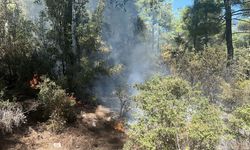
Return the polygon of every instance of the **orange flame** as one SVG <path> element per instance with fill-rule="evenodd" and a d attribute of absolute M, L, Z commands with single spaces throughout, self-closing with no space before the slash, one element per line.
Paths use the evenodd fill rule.
<path fill-rule="evenodd" d="M 37 85 L 39 85 L 40 81 L 41 81 L 40 76 L 39 76 L 36 74 L 34 74 L 32 80 L 29 81 L 30 87 L 33 89 L 37 89 Z"/>
<path fill-rule="evenodd" d="M 122 121 L 117 121 L 114 126 L 114 129 L 120 132 L 125 133 L 125 129 L 124 122 Z"/>

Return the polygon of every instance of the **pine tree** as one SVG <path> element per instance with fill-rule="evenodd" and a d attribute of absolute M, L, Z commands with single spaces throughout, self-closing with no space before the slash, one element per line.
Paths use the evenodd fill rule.
<path fill-rule="evenodd" d="M 185 13 L 183 17 L 183 21 L 185 22 L 184 30 L 185 29 L 188 31 L 189 35 L 193 42 L 193 48 L 194 48 L 198 51 L 203 49 L 204 45 L 207 46 L 212 40 L 211 41 L 212 36 L 216 35 L 216 34 L 220 33 L 221 29 L 221 22 L 218 16 L 220 16 L 222 10 L 221 9 L 221 5 L 218 1 L 214 0 L 205 0 L 201 1 L 199 0 L 195 0 L 193 6 L 188 8 Z"/>

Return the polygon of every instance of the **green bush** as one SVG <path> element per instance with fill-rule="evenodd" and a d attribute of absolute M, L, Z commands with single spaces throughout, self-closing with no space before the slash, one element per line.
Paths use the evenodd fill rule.
<path fill-rule="evenodd" d="M 217 46 L 209 47 L 198 53 L 197 52 L 189 51 L 181 47 L 174 49 L 167 46 L 163 48 L 163 58 L 166 63 L 171 70 L 172 74 L 179 76 L 188 81 L 193 85 L 200 84 L 200 89 L 209 99 L 209 100 L 214 102 L 218 99 L 217 95 L 219 90 L 219 84 L 223 78 L 230 76 L 230 71 L 227 71 L 227 59 L 224 47 Z"/>
<path fill-rule="evenodd" d="M 61 129 L 63 125 L 67 122 L 72 122 L 75 118 L 75 114 L 73 106 L 75 105 L 75 99 L 71 96 L 67 95 L 67 94 L 60 86 L 56 85 L 56 83 L 47 78 L 44 78 L 42 83 L 39 84 L 39 87 L 40 91 L 38 95 L 38 99 L 41 103 L 44 111 L 44 117 L 49 117 L 50 126 L 51 126 L 53 130 Z"/>
<path fill-rule="evenodd" d="M 226 82 L 222 82 L 221 85 L 221 90 L 220 97 L 223 101 L 226 106 L 227 110 L 230 112 L 231 112 L 238 108 L 236 107 L 240 107 L 242 106 L 250 103 L 250 80 L 244 80 L 240 81 L 236 81 L 235 83 L 231 83 L 231 84 Z"/>
<path fill-rule="evenodd" d="M 249 104 L 244 106 L 238 107 L 236 108 L 230 116 L 229 119 L 228 125 L 229 133 L 237 143 L 235 144 L 239 146 L 250 141 L 249 137 L 250 133 L 250 106 Z"/>
<path fill-rule="evenodd" d="M 215 149 L 218 145 L 219 139 L 222 138 L 223 130 L 224 126 L 221 117 L 220 119 L 221 114 L 217 108 L 205 102 L 197 111 L 194 115 L 193 113 L 192 119 L 188 126 L 188 132 L 190 140 L 190 149 L 195 150 L 205 149 L 210 150 Z"/>
<path fill-rule="evenodd" d="M 137 124 L 132 126 L 129 132 L 129 139 L 124 148 L 125 149 L 148 149 L 152 150 L 161 149 L 210 149 L 208 150 L 214 149 L 218 144 L 220 138 L 223 134 L 224 130 L 223 123 L 219 109 L 215 106 L 209 103 L 207 99 L 201 96 L 200 92 L 192 89 L 188 82 L 176 77 L 156 77 L 144 84 L 136 86 L 140 93 L 134 98 L 138 103 L 140 109 L 143 110 L 143 116 L 140 117 Z"/>

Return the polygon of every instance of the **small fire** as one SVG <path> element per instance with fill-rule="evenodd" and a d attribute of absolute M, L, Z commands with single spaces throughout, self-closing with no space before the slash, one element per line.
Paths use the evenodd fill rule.
<path fill-rule="evenodd" d="M 123 121 L 117 121 L 115 124 L 114 129 L 120 132 L 125 133 L 125 126 Z"/>
<path fill-rule="evenodd" d="M 34 74 L 32 80 L 29 81 L 30 87 L 33 89 L 37 89 L 37 87 L 41 81 L 40 76 L 39 76 L 36 74 Z"/>
<path fill-rule="evenodd" d="M 77 99 L 74 95 L 74 93 L 70 93 L 72 94 L 67 94 L 68 97 L 71 102 L 73 102 L 73 104 L 79 107 L 83 106 L 81 105 L 83 104 L 79 101 Z"/>

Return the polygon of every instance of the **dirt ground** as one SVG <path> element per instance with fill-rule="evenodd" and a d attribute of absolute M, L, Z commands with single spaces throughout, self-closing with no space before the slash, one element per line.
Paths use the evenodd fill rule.
<path fill-rule="evenodd" d="M 126 136 L 122 130 L 110 124 L 110 122 L 106 121 L 109 116 L 109 109 L 102 107 L 97 107 L 96 109 L 86 108 L 80 108 L 84 111 L 90 113 L 84 113 L 84 115 L 80 115 L 80 119 L 73 124 L 68 126 L 60 133 L 56 133 L 48 131 L 46 127 L 46 123 L 35 123 L 27 124 L 22 127 L 15 130 L 12 134 L 6 135 L 0 135 L 0 150 L 121 150 L 125 142 Z"/>
<path fill-rule="evenodd" d="M 125 135 L 115 130 L 110 128 L 96 129 L 91 129 L 81 126 L 69 127 L 59 134 L 53 133 L 42 129 L 42 127 L 38 125 L 31 127 L 26 127 L 15 132 L 15 134 L 7 135 L 0 137 L 0 150 L 118 150 L 122 149 L 123 145 L 125 141 Z"/>

